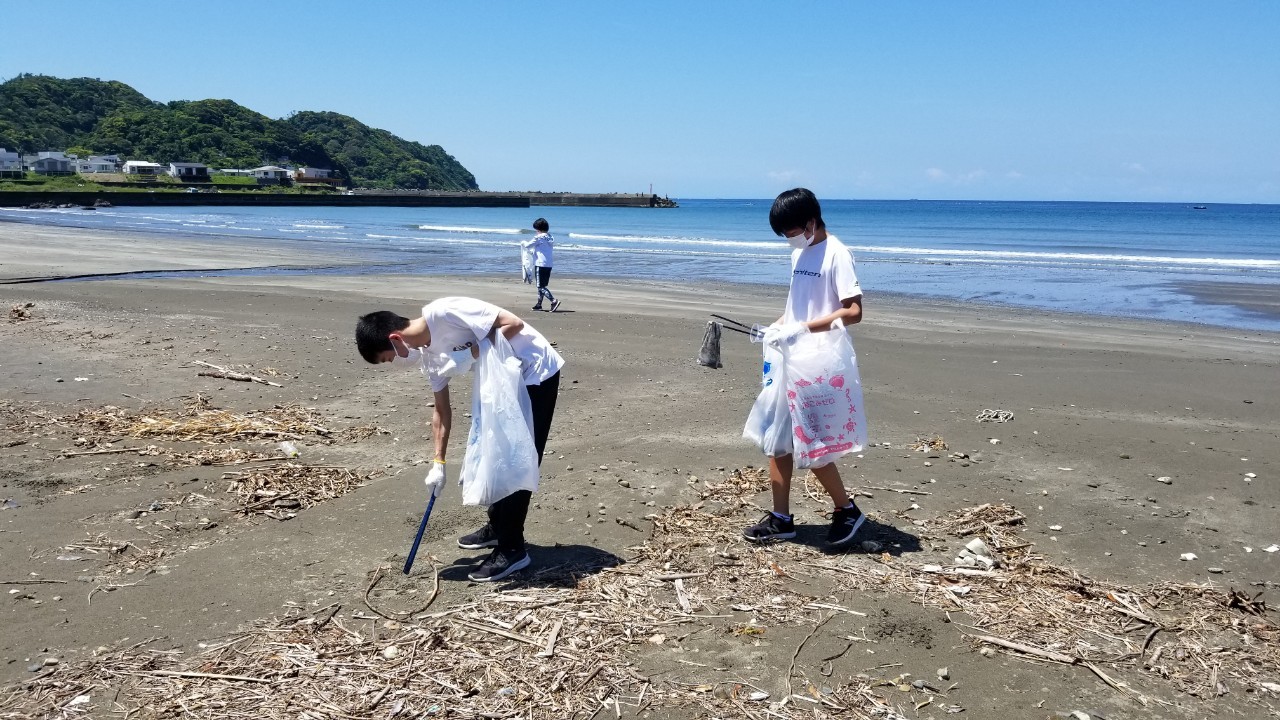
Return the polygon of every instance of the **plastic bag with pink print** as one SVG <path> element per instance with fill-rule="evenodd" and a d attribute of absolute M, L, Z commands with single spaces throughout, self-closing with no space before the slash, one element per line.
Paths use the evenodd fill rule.
<path fill-rule="evenodd" d="M 862 391 L 855 352 L 849 334 L 841 328 L 826 332 L 813 333 L 800 338 L 785 352 L 786 395 L 793 427 L 793 442 L 796 467 L 807 468 L 823 466 L 846 454 L 862 451 L 867 441 L 867 433 Z"/>

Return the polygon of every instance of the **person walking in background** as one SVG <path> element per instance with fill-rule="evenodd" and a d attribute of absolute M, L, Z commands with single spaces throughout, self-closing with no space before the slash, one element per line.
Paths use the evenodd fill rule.
<path fill-rule="evenodd" d="M 537 218 L 531 226 L 538 232 L 532 239 L 522 242 L 522 247 L 529 248 L 534 252 L 534 264 L 537 276 L 538 299 L 532 310 L 544 310 L 543 302 L 544 298 L 550 301 L 550 311 L 555 312 L 561 303 L 548 288 L 549 281 L 553 266 L 553 258 L 554 238 L 549 232 L 549 223 L 543 218 Z"/>

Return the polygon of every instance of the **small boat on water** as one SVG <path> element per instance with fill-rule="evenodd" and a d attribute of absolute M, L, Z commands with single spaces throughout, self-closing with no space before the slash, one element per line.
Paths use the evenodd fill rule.
<path fill-rule="evenodd" d="M 1202 205 L 1196 205 L 1191 207 L 1194 210 L 1206 210 L 1208 206 Z"/>

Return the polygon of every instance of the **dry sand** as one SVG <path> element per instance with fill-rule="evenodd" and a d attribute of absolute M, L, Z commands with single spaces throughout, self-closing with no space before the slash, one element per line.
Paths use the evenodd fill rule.
<path fill-rule="evenodd" d="M 724 370 L 709 370 L 694 363 L 708 312 L 756 321 L 776 317 L 785 299 L 783 288 L 574 280 L 569 267 L 555 281 L 565 308 L 556 314 L 530 312 L 531 291 L 512 277 L 230 277 L 0 285 L 0 309 L 31 302 L 29 319 L 0 321 L 0 581 L 5 592 L 0 681 L 31 702 L 60 677 L 136 643 L 183 658 L 243 627 L 296 610 L 339 605 L 345 627 L 377 633 L 380 622 L 360 600 L 376 567 L 398 573 L 424 505 L 421 480 L 430 457 L 428 392 L 423 380 L 363 364 L 350 341 L 354 317 L 377 307 L 410 313 L 428 299 L 451 294 L 478 296 L 513 310 L 556 342 L 568 365 L 528 534 L 535 568 L 502 589 L 473 585 L 464 576 L 482 554 L 457 549 L 454 540 L 483 521 L 452 484 L 438 502 L 413 580 L 395 584 L 402 597 L 423 597 L 431 585 L 430 557 L 440 565 L 436 611 L 464 605 L 511 587 L 528 588 L 559 566 L 584 579 L 624 571 L 653 530 L 647 516 L 705 500 L 706 487 L 763 460 L 739 435 L 757 383 L 758 350 L 738 334 L 724 333 Z M 1014 531 L 1045 561 L 1112 584 L 1197 583 L 1269 597 L 1276 584 L 1280 475 L 1279 337 L 1271 334 L 885 298 L 871 292 L 856 343 L 874 447 L 840 461 L 843 477 L 873 520 L 858 540 L 877 540 L 900 567 L 949 562 L 965 540 L 929 533 L 932 521 L 964 507 L 1007 502 L 1027 517 Z M 662 645 L 639 637 L 610 649 L 658 687 L 756 686 L 779 700 L 789 684 L 896 681 L 867 691 L 912 717 L 941 718 L 962 707 L 969 717 L 1050 717 L 1081 710 L 1099 717 L 1276 717 L 1280 696 L 1228 677 L 1222 697 L 1192 697 L 1133 660 L 1107 672 L 1158 701 L 1145 705 L 1078 666 L 1038 662 L 1013 653 L 979 653 L 959 615 L 893 590 L 856 590 L 792 566 L 769 591 L 846 608 L 803 642 L 827 613 L 819 608 L 746 634 L 734 631 L 774 595 L 710 603 L 700 624 L 670 631 Z M 207 446 L 134 437 L 65 420 L 78 411 L 113 406 L 130 413 L 171 412 L 197 393 L 215 407 L 241 413 L 297 405 L 313 408 L 334 435 L 302 438 L 300 462 L 349 468 L 369 479 L 356 491 L 301 509 L 288 521 L 234 514 L 227 475 L 247 466 L 177 465 L 168 454 L 70 453 L 144 447 L 195 452 Z M 138 270 L 312 263 L 317 259 L 223 243 L 0 225 L 7 279 Z M 797 485 L 793 493 L 802 551 L 824 534 L 826 505 Z M 745 716 L 716 690 L 703 705 L 647 705 L 644 717 Z M 196 360 L 255 372 L 283 387 L 197 376 Z M 470 382 L 455 390 L 454 459 L 462 458 Z M 852 568 L 875 568 L 882 558 L 859 550 L 837 558 Z M 937 434 L 949 450 L 922 454 L 906 446 Z M 768 557 L 740 540 L 723 547 L 725 557 Z M 273 440 L 247 440 L 234 447 L 274 455 Z M 984 408 L 1013 413 L 1005 424 L 977 422 Z M 905 672 L 937 689 L 899 689 Z M 760 511 L 741 507 L 734 522 L 754 523 Z M 388 431 L 365 437 L 345 429 L 372 426 Z M 1240 619 L 1276 626 L 1272 612 Z M 97 690 L 95 718 L 112 716 Z M 1254 679 L 1280 683 L 1273 664 Z M 386 717 L 353 706 L 348 717 Z"/>

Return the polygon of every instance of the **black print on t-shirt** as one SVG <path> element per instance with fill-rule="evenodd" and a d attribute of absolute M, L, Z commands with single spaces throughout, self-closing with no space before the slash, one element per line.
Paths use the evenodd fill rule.
<path fill-rule="evenodd" d="M 793 271 L 795 275 L 801 275 L 820 278 L 823 275 L 819 272 L 810 271 L 806 270 L 797 269 Z"/>

